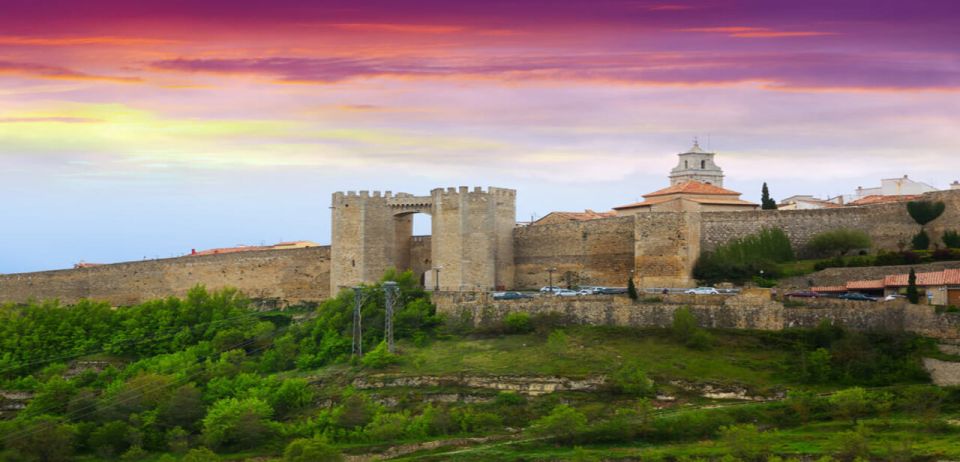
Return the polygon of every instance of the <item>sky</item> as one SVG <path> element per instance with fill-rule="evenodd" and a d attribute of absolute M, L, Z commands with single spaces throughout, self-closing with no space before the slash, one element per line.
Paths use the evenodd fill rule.
<path fill-rule="evenodd" d="M 725 186 L 756 202 L 765 181 L 776 199 L 800 193 L 828 197 L 879 184 L 879 179 L 906 175 L 944 189 L 960 177 L 960 4 L 954 1 L 778 0 L 325 1 L 171 0 L 153 2 L 121 0 L 0 0 L 0 274 L 66 268 L 78 262 L 115 262 L 182 255 L 196 249 L 302 240 L 330 243 L 330 194 L 348 190 L 387 190 L 424 195 L 437 186 L 494 186 L 516 188 L 518 221 L 557 210 L 608 210 L 668 185 L 667 173 L 696 136 L 726 172 Z M 429 230 L 429 219 L 417 218 L 417 231 Z"/>

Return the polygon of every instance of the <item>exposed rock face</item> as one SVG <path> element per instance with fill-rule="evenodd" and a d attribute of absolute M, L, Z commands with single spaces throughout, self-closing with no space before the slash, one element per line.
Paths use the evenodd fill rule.
<path fill-rule="evenodd" d="M 700 395 L 706 398 L 724 400 L 763 401 L 782 399 L 786 395 L 782 392 L 777 392 L 769 397 L 754 395 L 747 388 L 735 385 L 705 384 L 701 384 L 675 380 L 668 383 L 686 391 Z"/>
<path fill-rule="evenodd" d="M 960 385 L 960 362 L 955 362 L 943 361 L 931 358 L 923 358 L 924 366 L 930 374 L 933 383 L 940 386 L 953 386 Z"/>
<path fill-rule="evenodd" d="M 533 396 L 541 395 L 561 391 L 594 391 L 602 387 L 606 382 L 606 378 L 602 376 L 582 379 L 574 379 L 562 377 L 489 376 L 460 375 L 456 376 L 398 376 L 378 375 L 365 378 L 358 378 L 353 381 L 353 386 L 358 389 L 372 389 L 394 387 L 463 387 L 515 392 Z"/>
<path fill-rule="evenodd" d="M 16 412 L 25 408 L 33 396 L 32 392 L 0 390 L 0 413 L 5 412 Z"/>

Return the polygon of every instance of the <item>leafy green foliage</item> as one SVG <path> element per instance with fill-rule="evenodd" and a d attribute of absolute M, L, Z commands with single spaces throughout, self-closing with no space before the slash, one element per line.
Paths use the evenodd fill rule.
<path fill-rule="evenodd" d="M 945 204 L 940 201 L 935 202 L 929 201 L 911 201 L 907 203 L 907 208 L 908 212 L 915 222 L 922 226 L 923 226 L 939 217 L 945 211 Z"/>
<path fill-rule="evenodd" d="M 246 449 L 255 447 L 261 444 L 270 437 L 271 429 L 267 424 L 274 411 L 266 402 L 257 398 L 249 398 L 241 400 L 234 398 L 228 398 L 216 402 L 211 407 L 203 421 L 203 436 L 205 444 L 210 448 Z"/>
<path fill-rule="evenodd" d="M 814 254 L 823 256 L 832 255 L 843 256 L 852 250 L 861 249 L 868 249 L 871 245 L 871 238 L 864 232 L 859 230 L 849 229 L 837 229 L 815 235 L 810 241 L 808 245 Z"/>
<path fill-rule="evenodd" d="M 40 416 L 19 421 L 17 431 L 12 431 L 3 435 L 4 446 L 11 449 L 17 456 L 13 460 L 48 462 L 70 461 L 74 452 L 74 442 L 76 435 L 76 427 L 63 423 L 59 419 L 49 416 Z"/>
<path fill-rule="evenodd" d="M 504 319 L 504 323 L 507 333 L 520 334 L 527 333 L 533 330 L 533 326 L 531 322 L 531 318 L 529 314 L 525 312 L 511 312 Z"/>
<path fill-rule="evenodd" d="M 720 430 L 720 437 L 731 455 L 743 461 L 754 461 L 763 460 L 769 451 L 769 447 L 765 437 L 760 433 L 755 425 L 751 424 L 740 424 L 723 427 Z"/>
<path fill-rule="evenodd" d="M 341 462 L 343 458 L 339 451 L 329 445 L 325 439 L 319 437 L 297 439 L 288 444 L 284 452 L 284 462 Z"/>
<path fill-rule="evenodd" d="M 913 250 L 925 250 L 929 249 L 931 241 L 929 235 L 922 229 L 912 238 L 911 242 Z"/>
<path fill-rule="evenodd" d="M 960 248 L 960 232 L 953 230 L 945 230 L 942 235 L 941 239 L 944 245 L 949 248 Z"/>
<path fill-rule="evenodd" d="M 398 355 L 388 352 L 386 341 L 383 341 L 378 344 L 376 348 L 364 355 L 361 362 L 366 367 L 374 369 L 382 369 L 399 362 L 400 358 Z"/>
<path fill-rule="evenodd" d="M 581 412 L 565 404 L 560 404 L 553 408 L 549 415 L 543 417 L 533 422 L 528 430 L 532 435 L 552 438 L 558 440 L 568 440 L 582 432 L 586 429 L 587 423 L 586 416 Z"/>
<path fill-rule="evenodd" d="M 653 395 L 655 390 L 654 382 L 648 378 L 646 373 L 638 362 L 634 361 L 628 361 L 610 376 L 611 383 L 616 390 L 625 394 L 648 397 Z"/>
<path fill-rule="evenodd" d="M 728 282 L 743 283 L 762 273 L 767 277 L 777 277 L 779 273 L 778 263 L 793 261 L 795 257 L 788 237 L 781 229 L 767 228 L 756 234 L 737 239 L 718 247 L 714 252 L 703 252 L 695 265 L 693 273 L 695 278 L 704 283 Z"/>
<path fill-rule="evenodd" d="M 851 420 L 855 426 L 858 420 L 869 412 L 873 403 L 873 398 L 868 391 L 860 387 L 855 387 L 836 392 L 830 397 L 829 402 L 834 408 L 839 417 Z"/>
<path fill-rule="evenodd" d="M 713 339 L 711 335 L 703 329 L 698 326 L 698 321 L 688 307 L 681 307 L 675 311 L 673 316 L 672 331 L 674 338 L 689 347 L 694 349 L 703 350 L 709 349 L 713 343 Z"/>

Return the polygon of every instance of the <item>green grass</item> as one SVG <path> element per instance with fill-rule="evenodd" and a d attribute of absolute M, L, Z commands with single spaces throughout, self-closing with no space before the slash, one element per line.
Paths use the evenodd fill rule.
<path fill-rule="evenodd" d="M 422 349 L 403 344 L 403 363 L 386 371 L 393 373 L 428 375 L 469 374 L 496 375 L 556 375 L 568 377 L 582 377 L 613 373 L 626 361 L 635 361 L 653 378 L 662 381 L 677 379 L 700 383 L 738 384 L 757 391 L 798 384 L 785 373 L 786 365 L 795 360 L 795 352 L 762 345 L 760 340 L 754 337 L 716 332 L 716 346 L 704 351 L 690 349 L 664 335 L 664 331 L 643 331 L 612 328 L 574 327 L 566 329 L 568 341 L 565 349 L 559 350 L 548 344 L 545 336 L 533 334 L 471 339 L 439 340 Z"/>

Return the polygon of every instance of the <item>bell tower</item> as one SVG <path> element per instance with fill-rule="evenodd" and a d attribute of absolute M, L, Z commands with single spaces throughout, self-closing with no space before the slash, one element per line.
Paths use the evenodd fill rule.
<path fill-rule="evenodd" d="M 671 185 L 675 185 L 693 181 L 714 185 L 719 187 L 723 187 L 723 171 L 714 161 L 715 153 L 707 152 L 700 147 L 697 140 L 695 139 L 692 147 L 686 152 L 678 154 L 679 160 L 678 165 L 671 170 L 670 179 Z"/>

